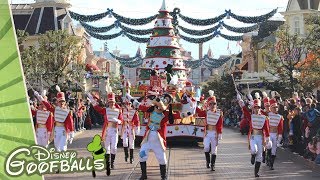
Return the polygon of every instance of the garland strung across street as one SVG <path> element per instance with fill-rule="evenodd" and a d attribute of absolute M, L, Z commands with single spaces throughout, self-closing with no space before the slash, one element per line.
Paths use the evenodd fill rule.
<path fill-rule="evenodd" d="M 274 15 L 278 11 L 276 9 L 264 15 L 260 16 L 249 17 L 236 15 L 229 10 L 225 10 L 225 13 L 213 18 L 205 19 L 199 19 L 191 18 L 181 14 L 179 8 L 175 8 L 170 14 L 173 18 L 172 24 L 175 28 L 175 32 L 184 40 L 191 43 L 203 43 L 208 41 L 220 35 L 223 38 L 232 41 L 237 41 L 242 40 L 242 36 L 231 36 L 220 33 L 218 29 L 223 27 L 230 31 L 238 33 L 244 33 L 251 32 L 259 28 L 259 23 L 267 20 Z M 153 32 L 153 28 L 147 29 L 133 29 L 129 27 L 123 25 L 120 23 L 124 23 L 130 25 L 142 25 L 147 24 L 157 18 L 157 14 L 146 18 L 137 19 L 127 18 L 116 13 L 111 9 L 108 8 L 106 12 L 95 15 L 83 15 L 70 11 L 70 15 L 73 19 L 78 20 L 91 36 L 97 39 L 104 40 L 108 40 L 116 38 L 120 36 L 120 35 L 128 37 L 131 40 L 140 43 L 147 43 L 149 40 L 149 38 L 137 37 L 133 35 L 147 35 Z M 117 19 L 112 25 L 103 27 L 95 27 L 90 25 L 84 22 L 90 22 L 99 20 L 107 16 L 113 16 Z M 199 26 L 203 26 L 212 25 L 216 23 L 220 23 L 214 27 L 202 30 L 195 30 L 189 29 L 179 25 L 178 17 L 190 24 Z M 234 27 L 226 24 L 221 20 L 225 18 L 231 17 L 241 22 L 246 23 L 255 23 L 257 24 L 247 27 Z M 118 33 L 108 35 L 98 34 L 100 33 L 107 32 L 114 28 L 121 28 L 121 31 Z M 193 38 L 182 35 L 179 33 L 179 29 L 185 33 L 191 35 L 201 36 L 206 35 L 210 36 L 199 38 Z"/>
<path fill-rule="evenodd" d="M 112 56 L 111 57 L 119 61 L 120 64 L 124 66 L 129 68 L 133 68 L 141 66 L 143 62 L 143 59 L 140 54 L 136 54 L 136 56 L 127 58 L 120 57 L 115 55 L 110 52 L 108 53 Z"/>
<path fill-rule="evenodd" d="M 179 8 L 175 8 L 171 14 L 175 21 L 176 20 L 177 22 L 177 17 L 179 17 L 186 22 L 193 25 L 200 26 L 204 26 L 213 25 L 216 23 L 217 23 L 226 17 L 229 19 L 231 17 L 241 22 L 246 23 L 260 23 L 265 21 L 272 17 L 277 11 L 277 9 L 275 9 L 268 13 L 260 16 L 252 16 L 254 17 L 246 16 L 240 16 L 235 14 L 230 11 L 232 10 L 225 10 L 225 13 L 213 18 L 205 19 L 199 19 L 191 18 L 181 14 L 181 12 Z M 174 25 L 176 24 L 178 23 L 174 23 Z"/>
<path fill-rule="evenodd" d="M 227 57 L 222 59 L 216 59 L 210 58 L 206 55 L 205 54 L 204 58 L 197 60 L 190 61 L 185 61 L 185 64 L 187 68 L 195 69 L 201 66 L 202 65 L 204 65 L 210 69 L 217 68 L 224 64 L 226 62 L 231 59 L 231 57 Z"/>
<path fill-rule="evenodd" d="M 183 35 L 179 34 L 179 37 L 184 40 L 191 43 L 203 43 L 208 41 L 214 38 L 214 37 L 218 37 L 219 35 L 225 39 L 232 41 L 238 41 L 242 40 L 242 36 L 232 36 L 226 35 L 222 33 L 219 31 L 215 31 L 213 34 L 206 37 L 200 38 L 195 38 L 187 37 Z"/>
<path fill-rule="evenodd" d="M 81 22 L 92 22 L 103 19 L 104 18 L 107 16 L 112 17 L 112 16 L 116 18 L 117 20 L 117 21 L 130 25 L 142 25 L 147 24 L 156 19 L 157 15 L 157 14 L 146 18 L 142 18 L 138 19 L 128 18 L 120 15 L 114 12 L 113 13 L 113 9 L 109 9 L 108 7 L 107 11 L 99 14 L 93 15 L 83 15 L 73 12 L 69 10 L 70 16 L 74 19 Z"/>

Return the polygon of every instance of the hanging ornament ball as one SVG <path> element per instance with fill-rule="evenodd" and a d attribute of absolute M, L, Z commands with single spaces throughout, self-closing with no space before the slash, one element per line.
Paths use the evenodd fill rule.
<path fill-rule="evenodd" d="M 160 66 L 158 65 L 154 66 L 157 68 Z"/>
<path fill-rule="evenodd" d="M 164 66 L 166 64 L 168 63 L 165 61 L 163 61 Z"/>
<path fill-rule="evenodd" d="M 158 34 L 158 32 L 153 33 L 157 36 Z"/>
<path fill-rule="evenodd" d="M 175 130 L 178 131 L 179 130 L 179 126 L 175 126 Z"/>

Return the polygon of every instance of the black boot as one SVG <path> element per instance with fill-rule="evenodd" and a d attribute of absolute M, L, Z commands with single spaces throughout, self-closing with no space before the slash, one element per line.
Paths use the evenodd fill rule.
<path fill-rule="evenodd" d="M 206 162 L 206 167 L 209 168 L 210 168 L 210 156 L 209 152 L 205 152 Z"/>
<path fill-rule="evenodd" d="M 116 168 L 114 166 L 115 157 L 115 154 L 111 154 L 111 169 L 112 169 Z"/>
<path fill-rule="evenodd" d="M 133 149 L 130 149 L 130 163 L 132 164 L 134 160 L 133 151 Z"/>
<path fill-rule="evenodd" d="M 144 180 L 147 179 L 146 163 L 147 162 L 140 162 L 141 170 L 141 174 L 142 172 L 140 179 L 140 180 Z"/>
<path fill-rule="evenodd" d="M 215 171 L 215 167 L 216 155 L 211 155 L 211 171 Z"/>
<path fill-rule="evenodd" d="M 95 170 L 92 170 L 92 177 L 94 177 L 95 179 L 96 175 Z"/>
<path fill-rule="evenodd" d="M 254 171 L 255 177 L 259 177 L 261 175 L 257 174 L 259 173 L 259 169 L 260 169 L 261 162 L 255 162 L 255 170 Z"/>
<path fill-rule="evenodd" d="M 128 147 L 124 147 L 125 158 L 125 162 L 127 162 L 128 158 Z"/>
<path fill-rule="evenodd" d="M 110 154 L 106 154 L 105 156 L 106 166 L 106 172 L 107 176 L 110 176 L 111 172 L 110 165 Z"/>
<path fill-rule="evenodd" d="M 266 158 L 267 162 L 267 166 L 270 166 L 271 160 L 271 149 L 267 149 L 267 160 Z"/>
<path fill-rule="evenodd" d="M 251 157 L 251 163 L 253 166 L 255 162 L 255 158 L 256 156 L 254 153 Z"/>
<path fill-rule="evenodd" d="M 266 157 L 266 151 L 263 151 L 262 156 L 263 160 L 262 158 L 262 163 L 265 163 Z"/>
<path fill-rule="evenodd" d="M 167 180 L 166 169 L 166 165 L 160 165 L 160 166 L 161 180 Z"/>
<path fill-rule="evenodd" d="M 273 164 L 274 166 L 275 155 L 271 155 L 270 166 L 270 170 L 274 170 Z"/>

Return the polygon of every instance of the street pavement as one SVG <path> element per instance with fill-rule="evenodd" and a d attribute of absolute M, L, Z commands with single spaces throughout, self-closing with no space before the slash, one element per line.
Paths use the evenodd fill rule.
<path fill-rule="evenodd" d="M 224 128 L 223 133 L 223 138 L 218 147 L 218 153 L 216 161 L 216 171 L 212 172 L 205 167 L 205 159 L 203 149 L 201 143 L 194 145 L 195 143 L 188 142 L 178 143 L 173 142 L 169 144 L 166 153 L 168 160 L 168 179 L 173 180 L 179 180 L 234 179 L 254 179 L 254 167 L 250 162 L 250 155 L 247 142 L 247 136 L 242 135 L 235 129 Z M 292 180 L 320 179 L 320 166 L 308 161 L 297 155 L 293 154 L 287 150 L 278 148 L 277 157 L 274 165 L 275 170 L 271 171 L 265 164 L 261 164 L 260 175 L 260 179 L 288 179 Z M 111 176 L 106 176 L 105 171 L 101 172 L 97 172 L 97 177 L 94 179 L 117 179 L 121 180 L 134 179 L 139 179 L 140 175 L 140 165 L 138 161 L 138 155 L 139 147 L 134 151 L 135 160 L 133 164 L 124 161 L 124 154 L 122 146 L 118 146 L 118 151 L 115 162 L 115 170 L 112 169 Z M 78 157 L 90 157 L 91 153 L 86 150 L 87 144 L 91 141 L 95 134 L 101 134 L 101 129 L 86 130 L 77 135 L 73 143 L 67 148 L 78 151 Z M 90 171 L 84 173 L 62 174 L 52 174 L 44 176 L 46 180 L 61 180 L 74 178 L 78 180 L 85 179 L 93 179 Z M 160 172 L 159 165 L 153 153 L 151 153 L 147 162 L 147 169 L 148 179 L 160 179 Z"/>

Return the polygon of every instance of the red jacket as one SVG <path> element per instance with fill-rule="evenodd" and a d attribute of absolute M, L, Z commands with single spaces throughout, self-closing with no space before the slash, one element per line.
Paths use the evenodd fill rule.
<path fill-rule="evenodd" d="M 104 122 L 102 130 L 102 136 L 100 137 L 104 138 L 105 136 L 106 130 L 108 123 L 107 110 L 106 112 L 107 108 L 103 108 L 97 105 L 93 107 L 95 108 L 94 109 L 100 114 L 103 115 L 104 119 Z M 120 109 L 116 107 L 116 108 L 120 110 L 119 112 L 118 119 L 122 121 L 123 121 L 123 118 L 121 109 Z"/>
<path fill-rule="evenodd" d="M 253 131 L 252 123 L 251 114 L 247 108 L 248 107 L 244 106 L 242 108 L 244 115 L 244 117 L 248 119 L 250 123 L 250 128 L 248 133 L 248 137 L 250 140 L 252 129 Z M 270 136 L 269 121 L 267 117 L 266 117 L 263 127 L 260 129 L 257 130 L 263 130 L 264 135 L 265 137 L 269 137 Z"/>
<path fill-rule="evenodd" d="M 70 111 L 64 122 L 65 130 L 66 128 L 67 133 L 74 131 L 74 127 L 73 120 L 71 112 Z M 49 103 L 45 101 L 42 101 L 42 102 L 46 107 L 48 110 L 54 114 L 55 110 L 55 107 Z"/>

